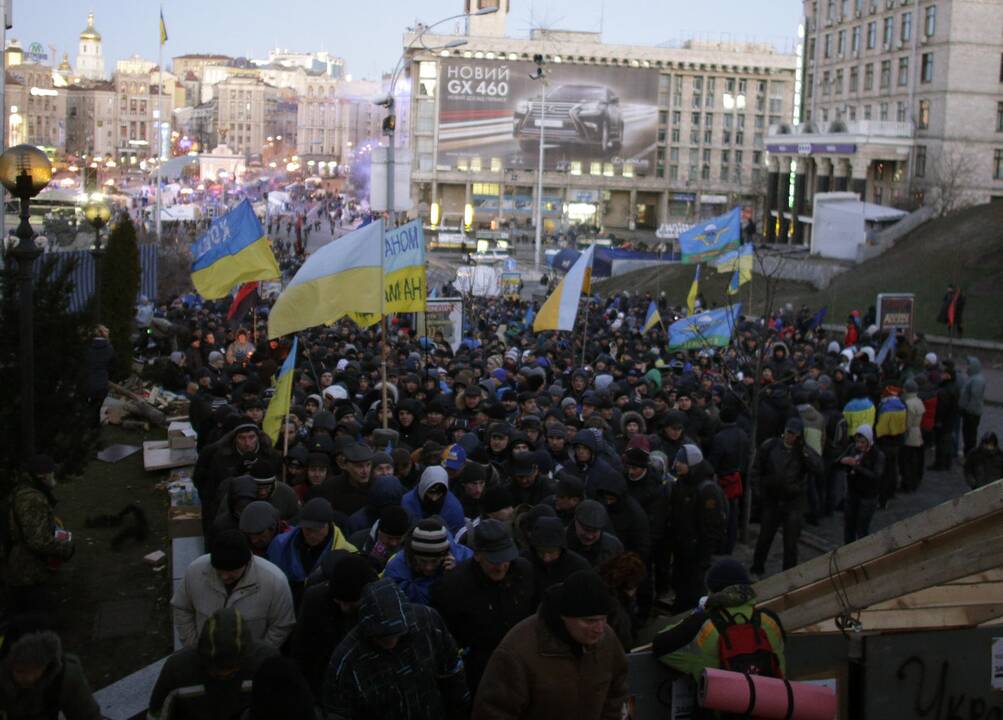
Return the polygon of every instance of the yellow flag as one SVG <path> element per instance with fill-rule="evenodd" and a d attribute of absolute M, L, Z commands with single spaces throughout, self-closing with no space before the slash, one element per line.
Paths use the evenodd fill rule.
<path fill-rule="evenodd" d="M 695 311 L 696 300 L 699 292 L 700 272 L 700 265 L 698 264 L 696 268 L 694 279 L 687 297 L 687 306 L 689 315 L 693 315 Z"/>
<path fill-rule="evenodd" d="M 163 45 L 167 42 L 168 36 L 165 21 L 163 15 L 162 8 L 160 14 L 160 44 Z"/>

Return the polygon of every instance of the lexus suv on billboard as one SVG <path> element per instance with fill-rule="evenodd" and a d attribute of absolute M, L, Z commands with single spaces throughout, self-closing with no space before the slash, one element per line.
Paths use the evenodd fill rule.
<path fill-rule="evenodd" d="M 513 133 L 524 153 L 538 149 L 541 128 L 545 129 L 545 142 L 584 146 L 594 151 L 597 155 L 608 156 L 619 152 L 623 144 L 624 124 L 618 96 L 605 86 L 579 84 L 560 85 L 547 95 L 545 112 L 541 111 L 540 99 L 524 99 L 517 104 L 513 118 Z"/>

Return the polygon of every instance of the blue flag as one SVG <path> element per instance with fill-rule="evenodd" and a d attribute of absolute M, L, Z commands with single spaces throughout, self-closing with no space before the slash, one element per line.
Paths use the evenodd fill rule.
<path fill-rule="evenodd" d="M 813 330 L 821 326 L 827 314 L 828 306 L 824 306 L 817 311 L 808 325 L 808 330 Z"/>
<path fill-rule="evenodd" d="M 523 325 L 527 327 L 531 327 L 536 315 L 533 305 L 528 305 L 526 311 L 525 315 L 523 319 Z"/>
<path fill-rule="evenodd" d="M 679 240 L 683 263 L 690 264 L 707 261 L 717 257 L 730 250 L 738 247 L 741 239 L 741 210 L 737 207 L 727 213 L 696 225 L 680 235 Z"/>
<path fill-rule="evenodd" d="M 661 316 L 656 302 L 653 299 L 649 304 L 647 311 L 646 316 L 642 330 L 642 333 L 646 333 L 651 329 L 661 323 Z"/>
<path fill-rule="evenodd" d="M 267 237 L 249 202 L 245 199 L 225 215 L 213 221 L 209 228 L 192 246 L 192 258 L 191 275 L 196 291 L 207 299 L 218 299 L 227 296 L 235 286 L 255 280 L 268 280 L 280 277 L 280 271 Z"/>
<path fill-rule="evenodd" d="M 708 347 L 723 347 L 729 345 L 737 316 L 741 311 L 741 303 L 726 307 L 702 312 L 675 322 L 669 328 L 669 351 L 684 349 L 702 349 Z"/>
<path fill-rule="evenodd" d="M 897 342 L 895 330 L 891 329 L 887 338 L 881 347 L 876 357 L 875 362 L 879 367 L 882 366 L 885 360 L 890 354 L 894 354 L 896 350 Z"/>

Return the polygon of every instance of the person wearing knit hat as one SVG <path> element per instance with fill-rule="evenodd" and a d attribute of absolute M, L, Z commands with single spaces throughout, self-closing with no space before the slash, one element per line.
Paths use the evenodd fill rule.
<path fill-rule="evenodd" d="M 400 504 L 415 518 L 421 519 L 437 516 L 443 520 L 450 532 L 455 533 L 464 527 L 464 515 L 462 506 L 457 498 L 449 489 L 449 477 L 445 468 L 440 465 L 430 465 L 424 469 L 416 487 L 404 494 Z"/>
<path fill-rule="evenodd" d="M 515 626 L 505 637 L 489 661 L 475 699 L 472 717 L 551 718 L 596 718 L 617 717 L 628 695 L 627 678 L 628 665 L 624 650 L 616 636 L 607 626 L 607 615 L 613 606 L 603 580 L 591 569 L 571 573 L 563 583 L 547 590 L 538 612 Z M 521 678 L 519 683 L 508 682 L 511 677 Z"/>
<path fill-rule="evenodd" d="M 185 647 L 171 654 L 163 664 L 149 699 L 148 711 L 151 717 L 158 717 L 168 697 L 175 689 L 199 685 L 204 687 L 206 700 L 224 717 L 233 717 L 245 710 L 246 698 L 232 692 L 232 688 L 253 679 L 258 668 L 269 659 L 278 657 L 277 649 L 265 643 L 252 639 L 249 625 L 238 609 L 225 607 L 215 611 L 203 627 L 196 647 Z"/>
<path fill-rule="evenodd" d="M 412 602 L 428 605 L 431 599 L 431 589 L 445 574 L 454 570 L 458 564 L 472 557 L 473 550 L 454 541 L 449 532 L 438 517 L 432 517 L 421 521 L 413 527 L 404 543 L 403 551 L 397 553 L 387 562 L 383 577 L 392 578 Z"/>
<path fill-rule="evenodd" d="M 824 474 L 824 465 L 820 454 L 804 441 L 804 424 L 798 416 L 787 420 L 782 437 L 771 438 L 762 444 L 757 454 L 757 467 L 762 507 L 760 533 L 754 552 L 751 573 L 762 576 L 770 547 L 778 530 L 783 527 L 783 570 L 793 567 L 798 563 L 798 544 L 809 483 L 813 483 Z"/>
<path fill-rule="evenodd" d="M 231 607 L 240 611 L 248 625 L 253 639 L 266 642 L 276 648 L 281 647 L 295 626 L 295 615 L 289 583 L 282 571 L 269 561 L 253 555 L 245 537 L 237 528 L 217 532 L 210 545 L 210 553 L 200 556 L 189 564 L 171 599 L 175 627 L 182 644 L 189 647 L 195 646 L 204 626 L 215 611 L 223 607 Z"/>
<path fill-rule="evenodd" d="M 358 530 L 349 537 L 349 542 L 357 547 L 360 553 L 368 555 L 371 560 L 381 571 L 391 557 L 403 547 L 404 538 L 411 527 L 411 519 L 406 510 L 398 505 L 390 505 L 381 509 L 379 518 L 373 526 Z"/>
<path fill-rule="evenodd" d="M 522 556 L 528 560 L 532 566 L 536 590 L 535 603 L 539 603 L 544 593 L 550 588 L 564 581 L 570 574 L 579 570 L 588 570 L 590 566 L 587 560 L 567 547 L 567 536 L 566 529 L 558 517 L 539 517 L 532 525 L 529 532 L 530 547 L 522 550 Z"/>
<path fill-rule="evenodd" d="M 487 489 L 482 496 L 481 503 L 482 513 L 484 517 L 491 518 L 505 522 L 511 521 L 514 511 L 514 504 L 511 493 L 507 488 L 500 486 L 496 486 Z"/>
<path fill-rule="evenodd" d="M 608 531 L 612 527 L 605 507 L 596 500 L 586 499 L 579 503 L 575 509 L 574 520 L 566 530 L 567 547 L 580 555 L 594 568 L 623 552 L 624 548 L 620 540 Z"/>
<path fill-rule="evenodd" d="M 377 570 L 368 556 L 335 550 L 322 561 L 323 581 L 308 585 L 303 595 L 300 611 L 291 644 L 291 656 L 305 676 L 314 694 L 320 693 L 328 662 L 333 651 L 358 620 L 358 610 L 363 589 L 378 578 Z"/>

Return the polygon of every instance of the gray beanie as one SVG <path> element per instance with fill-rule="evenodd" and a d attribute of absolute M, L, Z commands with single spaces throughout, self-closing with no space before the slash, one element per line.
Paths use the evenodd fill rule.
<path fill-rule="evenodd" d="M 704 457 L 699 447 L 694 444 L 684 444 L 679 450 L 675 458 L 675 462 L 683 463 L 690 467 L 697 465 L 703 461 Z"/>

